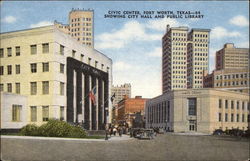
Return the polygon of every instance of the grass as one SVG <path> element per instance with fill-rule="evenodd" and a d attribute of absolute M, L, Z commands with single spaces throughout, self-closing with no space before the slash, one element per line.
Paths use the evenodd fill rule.
<path fill-rule="evenodd" d="M 106 137 L 104 136 L 97 136 L 93 135 L 95 136 L 87 136 L 84 138 L 73 138 L 76 139 L 103 139 Z M 0 135 L 16 136 L 23 136 L 18 133 L 1 133 Z M 70 137 L 56 137 L 59 138 L 72 138 Z M 44 136 L 32 136 L 35 137 L 46 137 Z"/>

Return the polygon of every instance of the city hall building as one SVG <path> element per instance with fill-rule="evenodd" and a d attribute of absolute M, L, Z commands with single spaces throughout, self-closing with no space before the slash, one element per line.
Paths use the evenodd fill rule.
<path fill-rule="evenodd" d="M 146 128 L 161 128 L 169 131 L 180 132 L 191 132 L 212 133 L 216 129 L 221 129 L 225 130 L 228 129 L 237 128 L 245 130 L 249 127 L 249 96 L 248 94 L 229 91 L 216 89 L 207 89 L 198 89 L 176 90 L 168 92 L 147 101 L 145 106 Z"/>
<path fill-rule="evenodd" d="M 83 123 L 84 127 L 89 130 L 97 130 L 104 129 L 104 124 L 111 121 L 107 114 L 111 111 L 111 103 L 109 98 L 112 84 L 112 60 L 100 52 L 90 47 L 79 42 L 71 36 L 60 31 L 56 25 L 49 26 L 10 32 L 1 33 L 0 38 L 1 42 L 0 51 L 0 57 L 1 61 L 0 70 L 0 75 L 1 79 L 0 84 L 1 98 L 1 129 L 16 128 L 20 128 L 20 122 L 33 123 L 40 125 L 52 118 L 73 122 Z M 89 97 L 89 92 L 95 88 L 95 92 L 96 99 L 94 104 Z"/>

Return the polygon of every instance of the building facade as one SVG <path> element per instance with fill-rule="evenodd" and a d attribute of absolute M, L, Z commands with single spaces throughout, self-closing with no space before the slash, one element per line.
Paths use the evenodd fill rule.
<path fill-rule="evenodd" d="M 103 54 L 92 48 L 83 45 L 68 35 L 60 31 L 55 25 L 5 33 L 0 34 L 1 41 L 0 52 L 1 61 L 0 72 L 1 79 L 0 86 L 0 90 L 6 92 L 19 94 L 27 97 L 27 123 L 43 124 L 50 118 L 54 118 L 71 122 L 80 122 L 84 123 L 85 128 L 89 130 L 95 130 L 102 129 L 105 122 L 110 122 L 111 118 L 106 116 L 111 112 L 111 103 L 109 98 L 111 90 L 112 80 L 112 60 Z M 89 98 L 88 93 L 96 86 L 96 104 L 92 103 L 91 99 Z M 10 107 L 1 107 L 4 108 L 12 108 Z"/>
<path fill-rule="evenodd" d="M 249 69 L 249 56 L 250 58 L 249 52 L 249 48 L 236 48 L 233 43 L 226 43 L 222 49 L 216 52 L 216 70 L 231 69 Z"/>
<path fill-rule="evenodd" d="M 208 70 L 208 63 L 209 41 L 209 37 L 210 29 L 191 29 L 190 32 L 188 27 L 172 27 L 170 28 L 167 24 L 167 29 L 165 34 L 162 39 L 162 89 L 163 93 L 173 90 L 178 90 L 190 88 L 202 88 L 203 81 L 202 77 L 203 73 Z"/>
<path fill-rule="evenodd" d="M 147 99 L 141 97 L 141 96 L 137 96 L 134 98 L 130 98 L 126 97 L 118 103 L 117 112 L 118 116 L 117 117 L 117 121 L 118 123 L 122 123 L 126 122 L 130 128 L 132 126 L 132 122 L 137 112 L 141 112 L 142 115 L 144 115 L 144 111 L 145 105 Z"/>
<path fill-rule="evenodd" d="M 119 101 L 120 101 L 124 98 L 125 94 L 128 98 L 131 98 L 131 84 L 127 83 L 124 84 L 119 86 L 118 85 L 116 86 L 112 85 L 111 93 L 114 94 L 115 92 L 115 97 L 113 101 L 113 105 L 117 105 Z"/>
<path fill-rule="evenodd" d="M 205 74 L 204 77 L 203 86 L 206 88 L 222 88 L 226 90 L 231 90 L 233 91 L 249 93 L 249 77 L 250 79 L 249 72 L 249 49 L 247 48 L 235 48 L 233 43 L 226 43 L 222 49 L 216 52 L 216 69 L 210 74 Z"/>
<path fill-rule="evenodd" d="M 146 102 L 145 110 L 146 124 L 146 128 L 160 128 L 171 131 L 178 132 L 193 132 L 212 133 L 216 129 L 221 129 L 225 130 L 228 129 L 237 128 L 245 130 L 249 127 L 249 98 L 248 94 L 241 94 L 234 92 L 222 90 L 212 89 L 207 89 L 192 89 L 172 91 L 151 99 Z"/>
<path fill-rule="evenodd" d="M 28 111 L 27 104 L 27 96 L 24 96 L 19 94 L 4 92 L 0 92 L 0 111 L 1 121 L 0 128 L 3 129 L 19 129 L 26 125 L 28 121 L 27 118 Z"/>
<path fill-rule="evenodd" d="M 79 42 L 85 45 L 89 46 L 93 48 L 94 46 L 94 11 L 89 9 L 87 10 L 76 9 L 72 9 L 69 14 L 68 24 L 63 24 L 59 22 L 55 21 L 54 23 L 57 28 L 63 32 L 70 35 L 74 38 Z"/>

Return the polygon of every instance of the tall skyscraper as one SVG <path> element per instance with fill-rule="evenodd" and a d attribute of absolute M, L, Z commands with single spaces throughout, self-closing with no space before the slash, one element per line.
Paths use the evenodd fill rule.
<path fill-rule="evenodd" d="M 192 88 L 202 88 L 202 78 L 203 72 L 208 71 L 208 57 L 209 39 L 209 35 L 210 29 L 191 29 L 190 32 L 188 27 L 171 27 L 167 24 L 167 29 L 165 34 L 162 39 L 162 89 L 163 93 L 173 90 Z"/>
<path fill-rule="evenodd" d="M 55 26 L 57 26 L 57 28 L 65 33 L 70 35 L 78 41 L 85 45 L 92 47 L 94 47 L 94 11 L 92 10 L 88 10 L 72 9 L 69 14 L 68 24 L 63 24 L 56 21 L 55 22 Z"/>

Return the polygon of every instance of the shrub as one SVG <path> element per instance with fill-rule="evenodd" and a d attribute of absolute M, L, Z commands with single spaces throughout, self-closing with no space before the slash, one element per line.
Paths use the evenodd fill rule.
<path fill-rule="evenodd" d="M 55 120 L 50 120 L 45 124 L 41 125 L 39 128 L 39 132 L 41 136 L 58 137 L 68 137 L 71 129 L 71 125 L 63 121 Z"/>
<path fill-rule="evenodd" d="M 69 137 L 76 138 L 85 138 L 86 137 L 86 133 L 81 127 L 77 126 L 71 126 L 71 128 L 70 132 Z"/>
<path fill-rule="evenodd" d="M 39 127 L 34 124 L 29 124 L 23 127 L 20 132 L 21 135 L 30 136 L 38 136 L 55 137 L 67 137 L 78 138 L 82 138 L 86 137 L 86 133 L 81 127 L 72 125 L 66 122 L 57 120 L 49 120 L 48 122 L 44 124 Z"/>
<path fill-rule="evenodd" d="M 20 133 L 20 135 L 29 136 L 38 136 L 39 134 L 38 126 L 34 124 L 29 124 L 21 128 Z"/>

